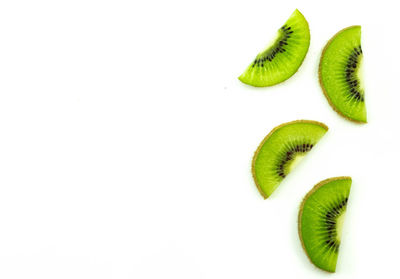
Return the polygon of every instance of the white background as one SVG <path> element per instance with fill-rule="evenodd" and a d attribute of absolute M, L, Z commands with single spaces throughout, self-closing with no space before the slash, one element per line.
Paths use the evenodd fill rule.
<path fill-rule="evenodd" d="M 351 175 L 353 183 L 336 274 L 329 278 L 395 278 L 399 275 L 400 193 L 398 178 L 399 137 L 398 106 L 400 99 L 398 87 L 398 10 L 394 1 L 318 1 L 303 3 L 296 1 L 178 1 L 97 1 L 80 0 L 58 1 L 14 1 L 0 1 L 0 278 L 139 278 L 219 278 L 327 278 L 328 274 L 314 267 L 303 252 L 297 233 L 298 206 L 306 192 L 321 180 L 334 176 Z M 369 123 L 365 125 L 354 124 L 340 117 L 330 108 L 318 84 L 317 69 L 321 51 L 325 43 L 340 29 L 355 24 L 362 24 L 366 96 Z M 293 171 L 268 200 L 263 200 L 255 187 L 250 172 L 251 158 L 259 143 L 274 126 L 296 119 L 311 119 L 326 123 L 331 129 L 299 166 Z M 296 7 L 309 21 L 311 32 L 310 49 L 299 71 L 288 81 L 274 87 L 257 89 L 242 84 L 237 78 L 257 54 L 274 36 Z"/>

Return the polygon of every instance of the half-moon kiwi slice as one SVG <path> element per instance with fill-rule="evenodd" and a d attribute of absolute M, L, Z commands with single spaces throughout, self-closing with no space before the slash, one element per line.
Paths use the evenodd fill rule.
<path fill-rule="evenodd" d="M 239 78 L 243 83 L 258 87 L 262 87 L 271 86 L 284 81 L 289 78 L 298 70 L 304 59 L 308 50 L 310 42 L 310 33 L 308 23 L 302 14 L 296 9 L 287 21 L 278 31 L 276 38 L 269 46 L 259 53 L 243 74 Z"/>
<path fill-rule="evenodd" d="M 329 272 L 335 272 L 341 238 L 342 228 L 352 181 L 350 177 L 335 177 L 323 181 L 317 184 L 305 197 L 301 205 L 298 220 L 298 229 L 301 242 L 306 253 L 313 264 L 322 269 Z"/>
<path fill-rule="evenodd" d="M 352 121 L 363 123 L 367 122 L 366 108 L 365 103 L 364 89 L 362 79 L 362 67 L 363 55 L 361 47 L 361 26 L 352 26 L 339 31 L 327 44 L 322 53 L 319 68 L 319 80 L 323 91 L 333 109 L 346 118 Z"/>
<path fill-rule="evenodd" d="M 254 155 L 252 163 L 252 172 L 255 183 L 262 196 L 268 198 L 281 182 L 298 163 L 315 145 L 327 131 L 328 127 L 324 124 L 319 122 L 308 120 L 298 120 L 282 124 L 276 127 L 266 136 L 257 149 Z"/>

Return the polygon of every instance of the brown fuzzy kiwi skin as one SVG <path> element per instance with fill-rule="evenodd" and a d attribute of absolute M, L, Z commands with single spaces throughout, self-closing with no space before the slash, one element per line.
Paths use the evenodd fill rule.
<path fill-rule="evenodd" d="M 299 212 L 298 217 L 298 232 L 299 236 L 303 249 L 305 252 L 311 263 L 315 265 L 308 254 L 303 241 L 301 230 L 301 218 L 302 216 L 305 203 L 311 195 L 321 187 L 328 183 L 332 181 L 341 180 L 348 180 L 352 181 L 352 178 L 348 176 L 342 176 L 338 177 L 335 177 L 326 179 L 320 182 L 313 187 L 306 195 L 303 199 L 302 203 L 301 203 Z M 333 272 L 325 270 L 323 271 L 330 273 L 334 273 L 334 270 Z"/>
<path fill-rule="evenodd" d="M 324 48 L 321 55 L 318 71 L 319 78 L 319 82 L 323 92 L 331 107 L 340 115 L 350 121 L 360 124 L 365 124 L 368 122 L 366 121 L 361 121 L 350 118 L 349 117 L 345 115 L 335 107 L 327 93 L 322 81 L 321 71 L 322 65 L 322 59 L 324 56 L 325 52 L 331 43 L 341 32 L 351 28 L 358 27 L 362 27 L 358 25 L 354 25 L 345 28 L 336 33 L 327 43 Z"/>
<path fill-rule="evenodd" d="M 262 141 L 259 145 L 253 156 L 251 170 L 253 178 L 258 190 L 264 199 L 267 199 L 269 196 L 264 193 L 259 184 L 256 177 L 255 170 L 255 163 L 258 156 L 258 154 L 264 144 L 274 132 L 283 127 L 287 125 L 298 123 L 308 123 L 317 125 L 323 127 L 327 132 L 329 128 L 323 123 L 317 121 L 309 120 L 294 120 L 296 121 L 287 122 L 273 128 Z"/>

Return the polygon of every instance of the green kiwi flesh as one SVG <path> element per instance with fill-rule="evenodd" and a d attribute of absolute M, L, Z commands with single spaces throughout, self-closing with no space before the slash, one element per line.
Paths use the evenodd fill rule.
<path fill-rule="evenodd" d="M 305 197 L 301 205 L 298 220 L 298 229 L 301 242 L 304 249 L 309 258 L 314 265 L 323 270 L 330 272 L 335 272 L 341 238 L 342 228 L 352 181 L 350 177 L 336 177 L 322 181 L 313 188 Z"/>
<path fill-rule="evenodd" d="M 284 25 L 279 29 L 275 40 L 270 45 L 257 55 L 253 62 L 248 67 L 245 71 L 239 78 L 239 80 L 246 84 L 258 87 L 262 87 L 271 86 L 281 82 L 289 78 L 298 70 L 304 59 L 308 50 L 310 42 L 310 33 L 308 23 L 302 14 L 296 9 Z"/>
<path fill-rule="evenodd" d="M 308 120 L 298 120 L 282 124 L 276 127 L 266 136 L 257 149 L 254 155 L 252 163 L 252 172 L 255 183 L 260 193 L 265 199 L 271 195 L 281 182 L 297 164 L 315 145 L 323 136 L 327 132 L 328 128 L 325 124 L 319 122 Z"/>
<path fill-rule="evenodd" d="M 340 31 L 328 42 L 324 49 L 320 60 L 319 71 L 319 80 L 323 91 L 333 109 L 346 118 L 353 121 L 363 123 L 367 123 L 367 118 L 365 102 L 364 89 L 362 78 L 362 67 L 363 55 L 361 45 L 361 26 L 351 26 Z"/>

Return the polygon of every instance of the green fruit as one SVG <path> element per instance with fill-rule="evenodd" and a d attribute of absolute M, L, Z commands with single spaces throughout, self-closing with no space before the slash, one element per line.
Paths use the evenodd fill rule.
<path fill-rule="evenodd" d="M 346 118 L 352 121 L 363 123 L 367 122 L 366 108 L 365 103 L 364 88 L 362 80 L 362 66 L 363 56 L 361 46 L 361 26 L 351 26 L 340 31 L 328 42 L 323 51 L 320 62 L 319 69 L 319 80 L 323 91 L 333 109 Z"/>
<path fill-rule="evenodd" d="M 276 39 L 264 50 L 257 55 L 254 61 L 250 64 L 246 70 L 239 78 L 243 83 L 258 87 L 262 87 L 271 86 L 284 81 L 289 78 L 298 70 L 304 59 L 308 50 L 310 42 L 310 33 L 308 23 L 302 14 L 296 9 L 287 21 L 278 31 Z"/>
<path fill-rule="evenodd" d="M 341 238 L 342 228 L 352 181 L 350 177 L 337 177 L 322 181 L 313 188 L 305 197 L 301 205 L 298 220 L 298 229 L 301 242 L 304 249 L 313 264 L 322 269 L 329 272 L 335 272 Z"/>
<path fill-rule="evenodd" d="M 268 198 L 281 182 L 298 163 L 313 147 L 327 131 L 328 127 L 324 124 L 319 122 L 307 120 L 298 120 L 291 122 L 285 123 L 273 129 L 263 140 L 256 151 L 252 163 L 252 172 L 255 183 L 262 196 Z"/>

